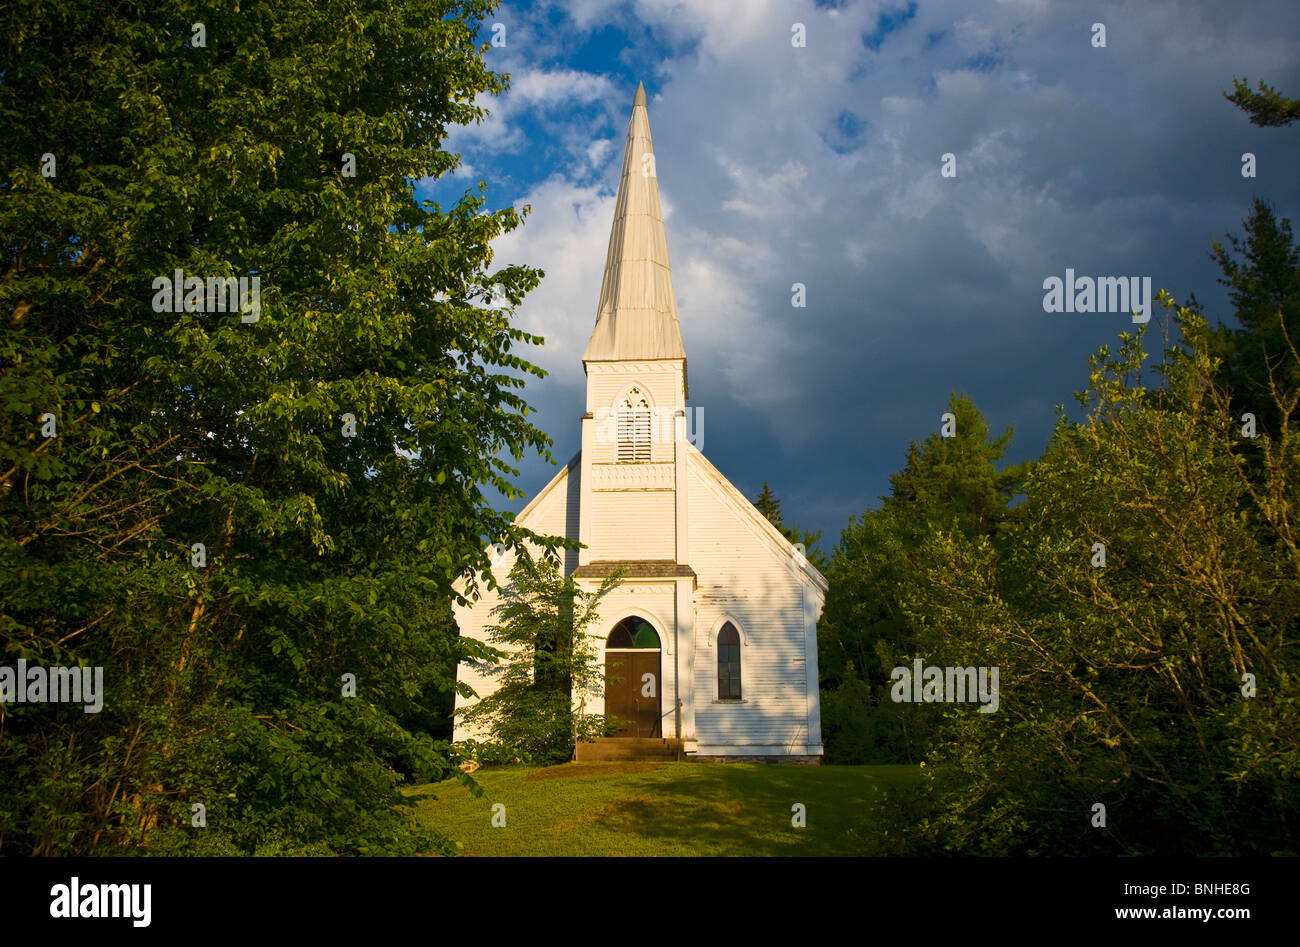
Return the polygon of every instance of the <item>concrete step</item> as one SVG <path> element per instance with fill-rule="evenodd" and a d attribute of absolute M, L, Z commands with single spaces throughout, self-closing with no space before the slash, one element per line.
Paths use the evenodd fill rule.
<path fill-rule="evenodd" d="M 673 739 L 647 738 L 628 738 L 611 737 L 598 739 L 590 743 L 577 743 L 575 757 L 578 762 L 599 761 L 652 760 L 675 760 L 680 756 L 681 741 Z"/>

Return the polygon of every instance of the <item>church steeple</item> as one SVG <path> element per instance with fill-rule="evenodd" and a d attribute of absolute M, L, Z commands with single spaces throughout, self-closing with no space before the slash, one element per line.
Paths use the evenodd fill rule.
<path fill-rule="evenodd" d="M 583 356 L 584 363 L 635 360 L 681 360 L 684 375 L 685 357 L 672 282 L 644 89 L 639 83 L 633 103 L 595 327 Z"/>

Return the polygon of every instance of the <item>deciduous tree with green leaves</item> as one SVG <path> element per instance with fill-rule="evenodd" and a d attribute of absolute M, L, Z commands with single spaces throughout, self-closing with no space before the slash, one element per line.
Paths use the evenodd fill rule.
<path fill-rule="evenodd" d="M 492 241 L 522 224 L 516 209 L 489 210 L 482 185 L 447 207 L 416 199 L 416 181 L 446 177 L 460 161 L 441 145 L 451 127 L 483 119 L 477 96 L 502 92 L 507 78 L 488 70 L 476 32 L 494 5 L 476 0 L 250 1 L 222 10 L 173 1 L 17 0 L 0 8 L 0 661 L 104 667 L 104 711 L 92 716 L 66 705 L 5 705 L 0 711 L 0 851 L 43 854 L 296 851 L 405 854 L 439 843 L 415 832 L 399 810 L 403 780 L 446 778 L 457 760 L 421 726 L 453 686 L 456 662 L 485 653 L 438 619 L 458 574 L 487 571 L 486 541 L 557 546 L 490 508 L 487 489 L 517 497 L 511 460 L 533 451 L 549 458 L 550 439 L 529 421 L 523 379 L 544 374 L 516 352 L 539 339 L 514 328 L 512 312 L 543 274 L 525 266 L 492 267 Z M 260 310 L 255 321 L 191 301 L 180 311 L 156 311 L 156 279 L 187 276 L 259 278 Z"/>
<path fill-rule="evenodd" d="M 585 713 L 586 702 L 604 693 L 606 673 L 601 660 L 600 639 L 585 630 L 599 619 L 598 607 L 603 598 L 621 581 L 621 571 L 606 577 L 595 591 L 585 592 L 574 577 L 563 575 L 558 556 L 533 556 L 523 549 L 511 570 L 508 584 L 501 589 L 501 602 L 492 610 L 498 621 L 488 629 L 489 639 L 497 646 L 489 674 L 499 679 L 495 690 L 464 712 L 464 722 L 486 728 L 498 746 L 517 751 L 526 759 L 543 764 L 564 763 L 574 758 L 575 741 L 590 741 L 609 732 L 619 722 L 610 715 Z"/>
<path fill-rule="evenodd" d="M 1300 556 L 1295 527 L 1297 441 L 1286 427 L 1276 440 L 1262 434 L 1262 480 L 1245 461 L 1246 439 L 1215 374 L 1203 317 L 1190 307 L 1175 307 L 1179 339 L 1164 352 L 1155 389 L 1142 384 L 1143 334 L 1122 334 L 1118 353 L 1103 347 L 1092 360 L 1089 387 L 1078 396 L 1086 417 L 1073 423 L 1062 414 L 1052 441 L 1025 483 L 1026 499 L 998 541 L 954 529 L 937 531 L 926 541 L 903 606 L 932 665 L 1000 667 L 1000 708 L 986 715 L 970 704 L 925 705 L 944 719 L 930 757 L 936 812 L 922 834 L 938 847 L 966 853 L 1294 854 L 1300 802 L 1300 674 L 1294 640 L 1300 621 Z"/>

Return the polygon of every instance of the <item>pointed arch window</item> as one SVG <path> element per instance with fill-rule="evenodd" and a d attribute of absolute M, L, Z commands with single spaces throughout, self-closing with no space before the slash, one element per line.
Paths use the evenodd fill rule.
<path fill-rule="evenodd" d="M 618 409 L 618 462 L 623 463 L 642 463 L 651 461 L 651 413 L 648 401 L 644 394 L 634 387 L 623 400 Z"/>
<path fill-rule="evenodd" d="M 739 700 L 741 696 L 741 671 L 740 638 L 738 631 L 731 622 L 727 622 L 719 632 L 717 639 L 717 660 L 718 700 Z"/>

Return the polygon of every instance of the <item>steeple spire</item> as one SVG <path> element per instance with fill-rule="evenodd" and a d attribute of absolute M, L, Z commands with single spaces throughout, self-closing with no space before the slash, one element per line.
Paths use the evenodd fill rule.
<path fill-rule="evenodd" d="M 639 83 L 633 103 L 595 328 L 584 353 L 583 362 L 602 361 L 685 359 L 673 289 L 644 89 Z"/>

